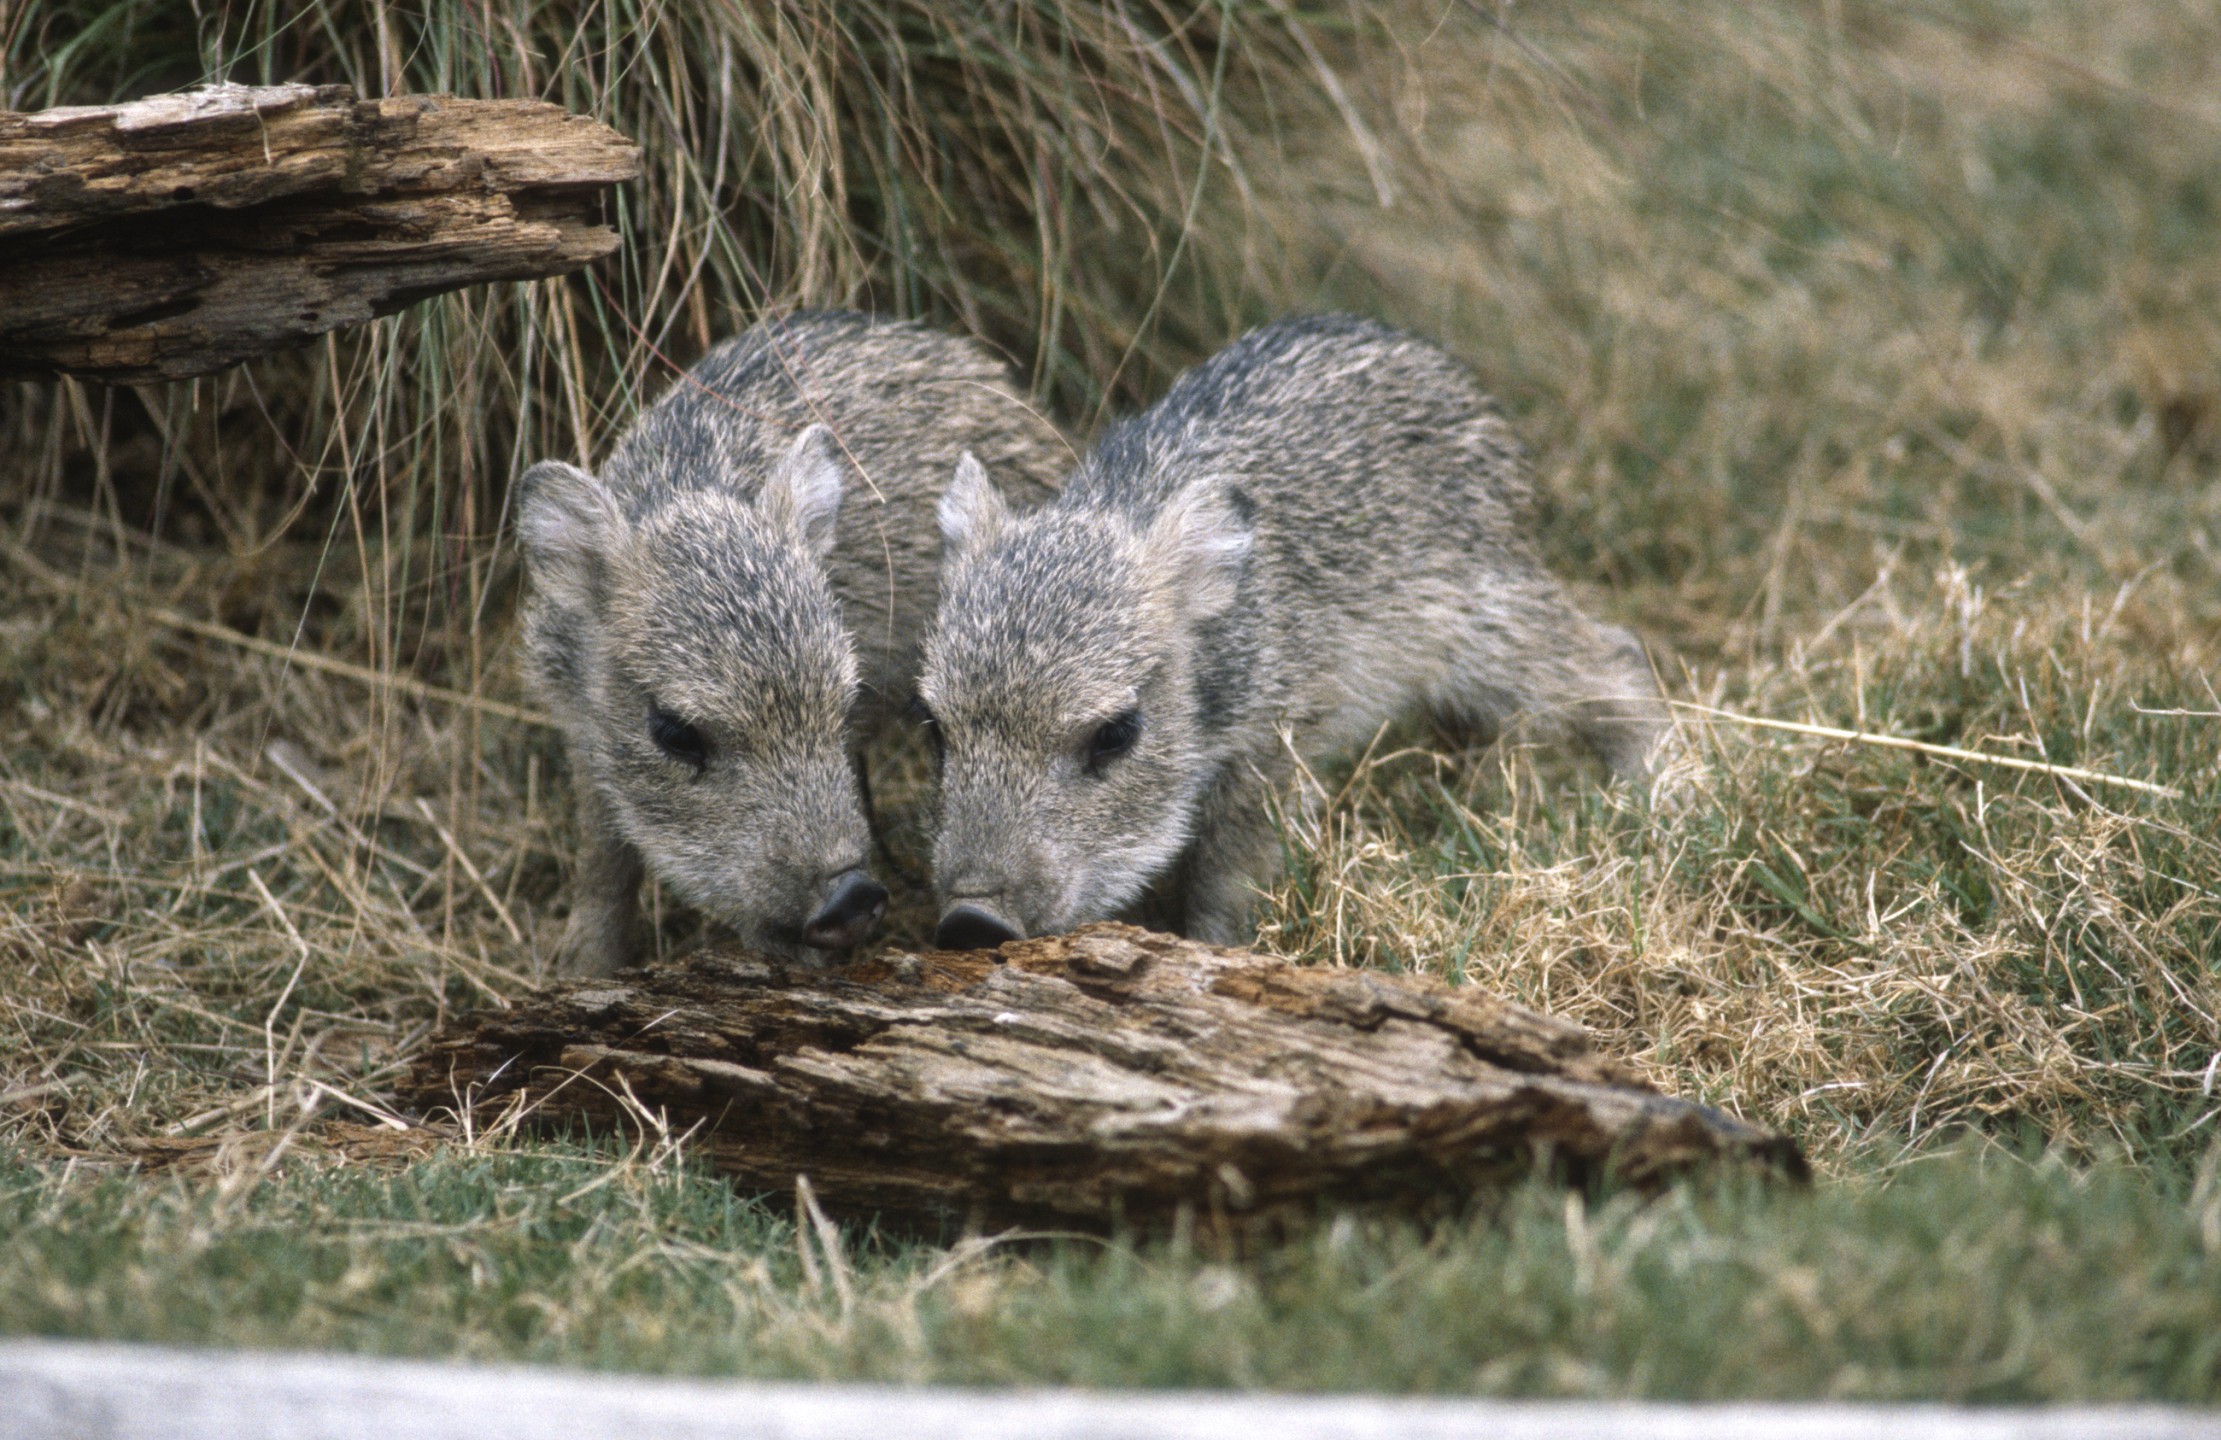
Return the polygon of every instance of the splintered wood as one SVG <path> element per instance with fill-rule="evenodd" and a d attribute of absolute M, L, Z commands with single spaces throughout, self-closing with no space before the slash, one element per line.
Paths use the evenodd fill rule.
<path fill-rule="evenodd" d="M 1184 1208 L 1234 1217 L 1306 1213 L 1327 1201 L 1429 1213 L 1533 1171 L 1545 1158 L 1570 1179 L 1609 1173 L 1645 1187 L 1704 1164 L 1746 1163 L 1800 1176 L 1804 1165 L 1792 1142 L 1707 1107 L 1661 1095 L 1590 1049 L 1581 1030 L 1465 988 L 1367 971 L 1313 968 L 1114 925 L 1004 946 L 1000 953 L 900 955 L 827 971 L 785 967 L 736 951 L 708 951 L 671 965 L 555 987 L 516 1008 L 465 1015 L 439 1034 L 404 1086 L 404 1099 L 423 1110 L 528 1111 L 535 1123 L 633 1129 L 652 1113 L 745 1187 L 789 1192 L 803 1176 L 831 1212 L 1061 1224 L 1160 1220 Z"/>
<path fill-rule="evenodd" d="M 420 96 L 360 101 L 347 86 L 222 86 L 117 105 L 0 114 L 0 376 L 63 373 L 110 381 L 165 380 L 204 374 L 469 284 L 563 274 L 615 250 L 620 240 L 599 218 L 602 191 L 639 173 L 638 149 L 605 126 L 542 102 Z"/>

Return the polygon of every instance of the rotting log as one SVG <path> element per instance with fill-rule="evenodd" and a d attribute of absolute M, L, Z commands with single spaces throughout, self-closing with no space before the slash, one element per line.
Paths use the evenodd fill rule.
<path fill-rule="evenodd" d="M 0 113 L 0 376 L 70 374 L 107 381 L 169 380 L 201 375 L 466 285 L 564 274 L 614 251 L 620 240 L 600 219 L 602 192 L 639 174 L 639 150 L 608 127 L 545 102 L 418 96 L 364 101 L 347 86 L 220 86 L 115 105 Z"/>
<path fill-rule="evenodd" d="M 744 1188 L 787 1191 L 803 1176 L 828 1213 L 1027 1223 L 1153 1222 L 1181 1211 L 1235 1217 L 1301 1214 L 1325 1201 L 1431 1213 L 1532 1172 L 1540 1161 L 1575 1179 L 1609 1173 L 1646 1188 L 1703 1165 L 1743 1164 L 1801 1177 L 1805 1165 L 1792 1142 L 1711 1108 L 1658 1094 L 1624 1066 L 1593 1053 L 1581 1029 L 1471 990 L 1423 978 L 1313 967 L 1112 925 L 1007 945 L 998 953 L 893 955 L 830 971 L 792 968 L 735 950 L 709 950 L 673 964 L 556 986 L 512 1009 L 475 1012 L 448 1023 L 413 1067 L 401 1095 L 417 1109 L 610 1130 L 652 1124 L 680 1133 Z"/>

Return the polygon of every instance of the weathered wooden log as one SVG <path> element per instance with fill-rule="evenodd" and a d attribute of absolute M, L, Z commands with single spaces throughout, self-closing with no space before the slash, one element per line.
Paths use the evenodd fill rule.
<path fill-rule="evenodd" d="M 1419 1212 L 1442 1209 L 1550 1163 L 1573 1178 L 1610 1172 L 1644 1187 L 1707 1163 L 1750 1163 L 1801 1176 L 1804 1165 L 1793 1143 L 1707 1107 L 1663 1096 L 1591 1049 L 1581 1030 L 1471 990 L 1413 977 L 1310 967 L 1109 924 L 987 953 L 896 955 L 829 971 L 790 968 L 736 951 L 715 951 L 606 980 L 559 985 L 515 1008 L 464 1015 L 437 1035 L 402 1087 L 406 1103 L 487 1117 L 518 1105 L 540 1123 L 632 1128 L 647 1116 L 682 1132 L 743 1187 L 786 1191 L 803 1175 L 828 1212 L 1070 1224 L 1157 1220 L 1180 1211 L 1270 1217 L 1337 1201 Z"/>
<path fill-rule="evenodd" d="M 600 218 L 602 191 L 639 173 L 638 149 L 604 125 L 541 102 L 421 96 L 360 101 L 347 86 L 222 86 L 123 104 L 0 114 L 0 375 L 72 374 L 116 382 L 193 377 L 397 310 L 427 296 L 471 284 L 563 274 L 613 251 L 620 241 Z"/>

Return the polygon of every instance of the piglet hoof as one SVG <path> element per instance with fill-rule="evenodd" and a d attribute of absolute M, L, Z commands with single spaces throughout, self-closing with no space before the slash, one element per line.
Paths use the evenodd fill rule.
<path fill-rule="evenodd" d="M 550 958 L 553 975 L 559 979 L 589 979 L 607 976 L 640 959 L 643 947 L 635 925 L 581 911 L 574 911 Z"/>

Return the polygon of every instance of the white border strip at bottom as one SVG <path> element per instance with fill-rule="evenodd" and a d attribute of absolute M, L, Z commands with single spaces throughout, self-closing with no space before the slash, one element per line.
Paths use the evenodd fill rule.
<path fill-rule="evenodd" d="M 2221 1413 L 2147 1406 L 2021 1409 L 1815 1404 L 1672 1404 L 1504 1401 L 1206 1392 L 991 1390 L 677 1380 L 572 1371 L 291 1353 L 202 1351 L 112 1344 L 0 1341 L 0 1440 L 595 1440 L 1137 1440 L 1436 1440 L 1452 1436 L 1512 1440 L 1949 1440 L 2221 1440 Z"/>

